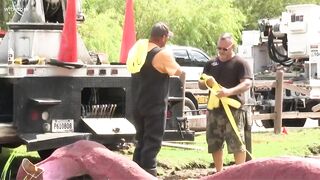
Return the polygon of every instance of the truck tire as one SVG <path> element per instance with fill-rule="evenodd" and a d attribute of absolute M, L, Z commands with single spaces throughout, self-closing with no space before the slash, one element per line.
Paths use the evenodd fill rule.
<path fill-rule="evenodd" d="M 38 153 L 41 159 L 44 160 L 50 156 L 56 149 L 47 149 L 45 150 L 39 150 Z"/>
<path fill-rule="evenodd" d="M 289 127 L 303 127 L 306 121 L 305 117 L 300 119 L 283 119 L 282 122 L 282 126 Z M 273 120 L 262 120 L 262 123 L 265 128 L 272 128 L 274 127 L 274 123 Z"/>
<path fill-rule="evenodd" d="M 307 118 L 300 118 L 298 119 L 283 119 L 283 121 L 282 125 L 286 127 L 303 127 L 305 125 L 306 119 Z"/>
<path fill-rule="evenodd" d="M 289 120 L 283 119 L 283 126 L 296 127 L 303 127 L 305 125 L 306 119 L 307 118 L 299 118 L 301 119 Z M 318 104 L 320 102 L 316 100 L 310 100 L 306 102 L 306 108 L 301 111 L 302 112 L 312 112 L 312 107 Z"/>
<path fill-rule="evenodd" d="M 306 105 L 306 110 L 310 112 L 312 112 L 312 107 L 320 103 L 320 101 L 318 100 L 311 100 L 307 102 Z M 314 118 L 314 120 L 318 120 L 318 126 L 320 126 L 320 118 Z"/>
<path fill-rule="evenodd" d="M 289 127 L 303 127 L 306 121 L 306 118 L 300 118 L 298 119 L 282 119 L 282 126 Z M 274 123 L 273 120 L 262 120 L 262 123 L 265 128 L 272 128 L 274 127 Z M 284 105 L 283 107 L 284 111 L 282 112 L 286 112 L 289 111 L 290 108 L 289 108 Z M 263 113 L 271 113 L 272 110 L 270 109 L 266 109 L 268 110 L 263 111 Z M 310 110 L 312 109 L 308 110 L 308 105 L 307 103 L 306 111 L 312 111 Z"/>
<path fill-rule="evenodd" d="M 266 128 L 273 128 L 274 127 L 274 123 L 273 120 L 262 120 L 262 125 Z"/>
<path fill-rule="evenodd" d="M 190 99 L 186 97 L 185 99 L 185 103 L 184 110 L 187 111 L 186 113 L 185 111 L 185 115 L 197 115 L 196 108 L 194 104 Z M 192 112 L 188 112 L 189 111 L 193 111 Z"/>
<path fill-rule="evenodd" d="M 283 119 L 282 121 L 282 125 L 286 127 L 303 127 L 306 121 L 305 117 L 300 119 Z M 265 128 L 272 128 L 274 127 L 274 123 L 273 120 L 262 120 L 262 123 Z"/>
<path fill-rule="evenodd" d="M 272 119 L 268 120 L 263 120 L 261 121 L 263 126 L 266 128 L 273 128 L 274 127 L 274 123 Z M 260 113 L 271 113 L 271 107 L 270 107 L 266 109 L 261 111 Z"/>

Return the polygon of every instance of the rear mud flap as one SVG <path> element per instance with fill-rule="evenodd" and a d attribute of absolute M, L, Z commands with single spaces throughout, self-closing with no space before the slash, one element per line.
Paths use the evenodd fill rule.
<path fill-rule="evenodd" d="M 134 126 L 131 122 L 124 118 L 82 118 L 83 122 L 85 123 L 89 130 L 93 134 L 91 138 L 91 140 L 93 140 L 102 144 L 106 145 L 107 147 L 114 146 L 120 147 L 121 146 L 125 145 L 125 143 L 132 142 L 134 141 L 134 137 L 136 133 L 136 130 Z"/>
<path fill-rule="evenodd" d="M 89 133 L 45 133 L 41 134 L 31 133 L 28 133 L 24 134 L 20 134 L 19 137 L 25 142 L 27 149 L 27 151 L 35 151 L 49 149 L 55 149 L 75 142 L 79 140 L 89 140 L 91 135 L 93 134 Z"/>
<path fill-rule="evenodd" d="M 126 119 L 124 118 L 83 118 L 84 123 L 92 130 L 94 134 L 99 135 L 130 135 L 134 136 L 136 134 L 136 130 L 133 124 Z"/>

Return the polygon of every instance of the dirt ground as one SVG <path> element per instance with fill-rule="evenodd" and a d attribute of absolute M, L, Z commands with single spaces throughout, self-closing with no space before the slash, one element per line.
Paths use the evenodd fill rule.
<path fill-rule="evenodd" d="M 162 180 L 197 180 L 201 178 L 202 177 L 209 176 L 215 173 L 215 169 L 213 168 L 208 168 L 204 169 L 198 168 L 195 168 L 193 169 L 172 170 L 163 170 L 164 173 L 162 175 L 160 172 L 158 178 Z M 317 152 L 317 153 L 311 156 L 305 156 L 308 158 L 315 158 L 320 160 L 320 152 L 319 154 L 320 147 L 318 147 Z M 224 169 L 226 169 L 230 167 L 232 167 L 232 165 L 230 166 L 224 166 Z"/>
<path fill-rule="evenodd" d="M 210 168 L 208 169 L 202 169 L 198 168 L 196 169 L 192 169 L 174 170 L 166 170 L 164 174 L 162 176 L 161 173 L 158 177 L 159 179 L 164 180 L 196 180 L 201 178 L 202 177 L 207 176 L 214 173 L 215 169 Z"/>

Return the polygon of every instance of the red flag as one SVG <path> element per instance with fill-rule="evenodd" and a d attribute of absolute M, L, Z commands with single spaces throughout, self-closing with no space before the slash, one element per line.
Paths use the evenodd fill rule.
<path fill-rule="evenodd" d="M 282 135 L 283 134 L 287 135 L 288 133 L 286 127 L 283 127 L 282 131 Z"/>
<path fill-rule="evenodd" d="M 4 37 L 6 33 L 6 32 L 0 29 L 0 38 Z"/>
<path fill-rule="evenodd" d="M 123 32 L 121 48 L 120 59 L 120 63 L 125 64 L 127 59 L 128 53 L 130 49 L 134 44 L 136 40 L 135 29 L 134 15 L 134 11 L 133 0 L 126 0 L 126 5 L 125 16 Z"/>
<path fill-rule="evenodd" d="M 77 62 L 77 39 L 76 10 L 76 0 L 67 0 L 67 4 L 66 15 L 63 30 L 61 36 L 60 48 L 59 52 L 58 59 L 64 62 Z"/>

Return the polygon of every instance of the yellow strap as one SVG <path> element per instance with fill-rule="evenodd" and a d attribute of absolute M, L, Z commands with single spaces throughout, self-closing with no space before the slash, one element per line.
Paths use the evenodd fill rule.
<path fill-rule="evenodd" d="M 136 73 L 139 72 L 145 61 L 148 51 L 148 39 L 139 39 L 129 51 L 128 56 L 126 63 L 128 71 L 132 73 Z"/>
<path fill-rule="evenodd" d="M 200 80 L 204 80 L 205 84 L 211 92 L 209 98 L 207 108 L 210 110 L 220 107 L 219 106 L 220 99 L 229 121 L 233 129 L 242 145 L 245 147 L 245 146 L 241 138 L 239 129 L 238 128 L 229 106 L 231 106 L 237 109 L 240 108 L 241 104 L 240 102 L 234 99 L 227 97 L 223 97 L 219 98 L 216 96 L 218 91 L 222 88 L 222 86 L 216 82 L 214 78 L 205 74 L 202 74 L 200 78 Z M 211 88 L 208 86 L 207 81 L 209 78 L 213 78 L 214 79 L 214 83 Z M 252 156 L 250 152 L 246 149 L 246 151 L 252 159 Z"/>
<path fill-rule="evenodd" d="M 28 61 L 32 61 L 36 62 L 36 61 L 38 62 L 33 64 L 45 64 L 45 58 L 37 56 L 33 57 L 35 58 L 26 59 L 20 58 L 22 57 L 15 58 L 13 64 L 17 64 L 22 65 L 24 60 L 26 60 L 28 63 Z M 27 62 L 26 64 L 28 64 Z"/>

